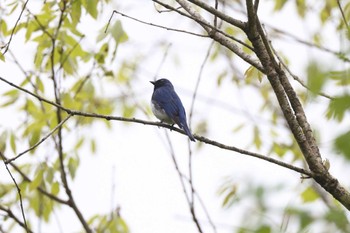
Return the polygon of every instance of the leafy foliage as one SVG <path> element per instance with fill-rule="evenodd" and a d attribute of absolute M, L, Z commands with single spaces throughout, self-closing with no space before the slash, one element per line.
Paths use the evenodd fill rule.
<path fill-rule="evenodd" d="M 105 10 L 110 2 L 93 0 L 59 1 L 48 0 L 41 3 L 41 9 L 26 8 L 13 35 L 23 43 L 36 48 L 30 62 L 33 66 L 25 69 L 14 55 L 0 53 L 0 59 L 3 64 L 14 61 L 22 75 L 20 86 L 70 109 L 83 112 L 110 115 L 114 114 L 131 119 L 141 113 L 147 115 L 151 111 L 142 103 L 135 103 L 133 96 L 135 91 L 132 85 L 145 58 L 142 54 L 118 56 L 123 46 L 129 45 L 130 39 L 121 19 L 111 21 L 106 31 L 106 24 L 96 30 L 97 34 L 89 35 L 81 28 L 84 21 L 95 22 L 100 21 Z M 27 158 L 10 168 L 15 175 L 24 201 L 25 212 L 30 216 L 28 224 L 33 227 L 33 218 L 48 222 L 52 221 L 55 209 L 63 205 L 72 206 L 72 202 L 66 201 L 69 197 L 66 185 L 62 176 L 66 176 L 69 182 L 76 178 L 86 149 L 93 155 L 99 150 L 94 133 L 78 135 L 72 140 L 64 138 L 78 131 L 83 132 L 90 131 L 97 119 L 84 117 L 75 117 L 53 133 L 40 147 L 31 149 Z M 210 65 L 224 67 L 214 76 L 218 91 L 229 87 L 237 92 L 248 89 L 253 92 L 255 102 L 243 111 L 243 121 L 232 119 L 232 135 L 239 135 L 249 132 L 246 146 L 293 163 L 303 164 L 302 154 L 287 125 L 263 73 L 253 66 L 248 67 L 237 62 L 236 56 L 219 45 L 214 45 L 210 55 Z M 322 195 L 308 181 L 298 193 L 298 198 L 305 208 L 293 203 L 278 210 L 270 206 L 269 196 L 274 195 L 284 188 L 285 184 L 280 186 L 260 185 L 229 179 L 223 181 L 218 193 L 222 198 L 222 207 L 227 210 L 233 209 L 248 200 L 253 203 L 254 209 L 242 207 L 242 219 L 236 232 L 273 232 L 286 231 L 297 226 L 296 232 L 307 232 L 322 225 L 326 225 L 324 232 L 350 231 L 346 211 L 335 205 L 321 213 L 315 213 L 312 205 L 322 205 Z M 16 130 L 7 130 L 4 126 L 0 128 L 0 149 L 8 158 L 36 145 L 58 125 L 68 114 L 50 105 L 24 94 L 17 89 L 10 89 L 1 93 L 0 107 L 4 108 L 15 108 L 24 118 Z M 301 87 L 298 91 L 306 107 L 313 104 L 319 100 L 321 92 L 329 92 L 330 97 L 324 106 L 328 120 L 343 124 L 349 120 L 350 98 L 349 92 L 350 78 L 349 68 L 332 68 L 333 64 L 322 65 L 321 58 L 310 59 L 305 72 L 301 76 L 307 88 Z M 307 20 L 309 16 L 317 16 L 319 27 L 310 32 L 309 41 L 304 41 L 285 32 L 267 27 L 266 32 L 271 35 L 271 41 L 278 40 L 282 35 L 334 55 L 337 62 L 347 64 L 349 60 L 349 47 L 336 52 L 328 49 L 322 29 L 337 22 L 338 34 L 345 34 L 348 43 L 350 33 L 345 22 L 350 18 L 350 1 L 342 2 L 346 20 L 343 19 L 336 1 L 319 1 L 314 5 L 315 1 L 295 0 L 297 1 L 275 0 L 272 11 L 277 15 L 288 7 L 294 10 L 301 20 Z M 129 232 L 128 226 L 117 210 L 112 213 L 108 211 L 88 217 L 87 223 L 97 232 Z M 0 36 L 1 42 L 9 41 L 12 31 L 11 17 L 20 11 L 22 2 L 13 0 L 4 7 L 0 5 Z M 15 183 L 0 183 L 0 206 L 12 209 L 18 208 L 18 198 Z M 337 132 L 333 148 L 345 156 L 346 160 L 350 160 L 350 131 Z M 201 135 L 210 133 L 212 123 L 204 117 L 196 126 L 196 132 Z M 223 22 L 222 27 L 227 34 L 240 38 L 244 33 Z M 6 230 L 14 230 L 15 220 L 5 217 L 1 217 L 8 225 Z M 105 86 L 113 87 L 117 95 L 109 96 L 106 92 Z M 240 43 L 242 50 L 251 56 L 255 52 Z M 279 217 L 276 224 L 269 220 L 268 216 L 277 214 Z M 244 6 L 243 1 L 233 1 L 232 5 L 238 8 Z M 287 58 L 285 54 L 281 54 L 284 60 L 292 63 L 295 57 Z M 102 123 L 107 129 L 111 127 L 111 123 L 107 120 Z M 62 139 L 63 134 L 63 142 L 69 141 L 71 145 L 63 144 L 64 149 L 60 150 Z M 244 105 L 245 100 L 238 95 L 239 103 Z M 251 106 L 258 109 L 253 117 Z M 243 38 L 244 43 L 251 45 L 247 38 Z M 159 41 L 155 39 L 155 47 L 159 47 Z M 87 37 L 94 45 L 86 43 Z M 232 107 L 231 99 L 227 108 Z M 313 99 L 306 98 L 311 93 Z M 17 40 L 10 47 L 16 46 Z M 203 148 L 203 143 L 197 146 Z M 243 8 L 238 12 L 245 12 Z"/>

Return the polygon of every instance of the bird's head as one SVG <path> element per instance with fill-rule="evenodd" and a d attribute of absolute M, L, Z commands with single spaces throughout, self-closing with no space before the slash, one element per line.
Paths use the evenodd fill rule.
<path fill-rule="evenodd" d="M 174 88 L 171 82 L 167 79 L 159 79 L 155 81 L 150 81 L 154 86 L 155 90 L 156 89 L 160 87 L 169 87 Z"/>

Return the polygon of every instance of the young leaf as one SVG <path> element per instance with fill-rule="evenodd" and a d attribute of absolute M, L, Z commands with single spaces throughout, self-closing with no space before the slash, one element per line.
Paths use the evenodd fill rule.
<path fill-rule="evenodd" d="M 344 155 L 346 159 L 350 160 L 350 131 L 349 131 L 345 133 L 336 138 L 334 145 L 336 149 Z"/>
<path fill-rule="evenodd" d="M 312 202 L 318 199 L 319 197 L 320 196 L 316 193 L 312 187 L 309 187 L 303 191 L 301 195 L 302 199 L 305 203 L 310 202 Z"/>
<path fill-rule="evenodd" d="M 328 107 L 327 113 L 326 115 L 328 119 L 333 118 L 334 118 L 339 121 L 342 121 L 344 116 L 345 112 L 350 110 L 350 95 L 345 95 L 337 97 L 333 99 L 332 99 Z"/>

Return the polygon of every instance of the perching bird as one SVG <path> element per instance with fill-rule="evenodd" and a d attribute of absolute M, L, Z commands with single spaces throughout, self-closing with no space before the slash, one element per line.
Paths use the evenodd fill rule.
<path fill-rule="evenodd" d="M 156 117 L 160 120 L 171 124 L 175 123 L 186 132 L 191 141 L 195 141 L 194 137 L 188 127 L 186 119 L 186 115 L 185 110 L 182 103 L 180 99 L 176 93 L 172 84 L 169 80 L 165 79 L 160 79 L 156 81 L 150 81 L 154 86 L 154 90 L 151 101 L 151 105 L 152 111 Z"/>

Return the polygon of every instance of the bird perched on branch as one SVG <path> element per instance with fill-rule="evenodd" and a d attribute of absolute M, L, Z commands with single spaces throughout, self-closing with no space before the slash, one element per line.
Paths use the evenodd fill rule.
<path fill-rule="evenodd" d="M 154 85 L 154 89 L 151 101 L 151 105 L 152 111 L 157 118 L 162 122 L 166 122 L 172 124 L 176 123 L 179 127 L 183 129 L 188 136 L 191 141 L 195 141 L 195 140 L 187 124 L 185 110 L 182 103 L 180 99 L 176 93 L 172 84 L 169 80 L 165 79 L 160 79 L 156 81 L 149 81 Z"/>

